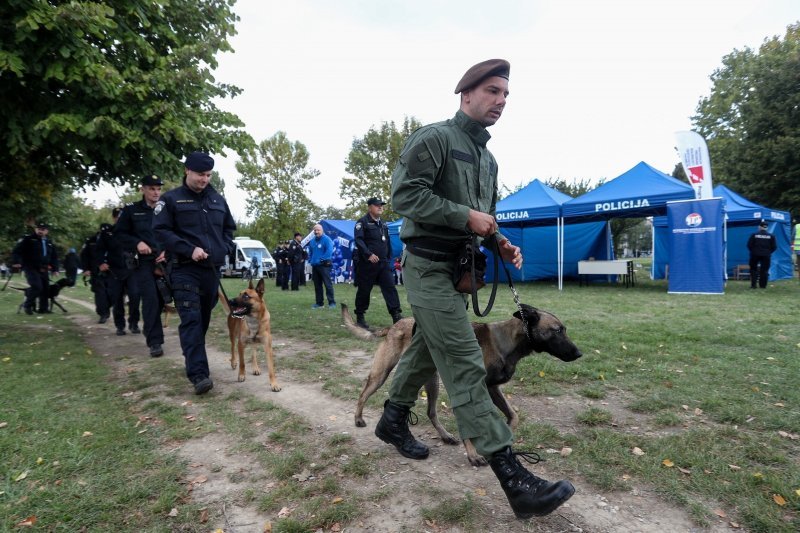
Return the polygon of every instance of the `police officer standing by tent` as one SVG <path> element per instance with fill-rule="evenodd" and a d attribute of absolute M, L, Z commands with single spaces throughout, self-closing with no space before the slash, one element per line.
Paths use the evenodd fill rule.
<path fill-rule="evenodd" d="M 131 274 L 140 297 L 143 329 L 150 356 L 157 357 L 163 355 L 164 336 L 161 321 L 161 304 L 156 283 L 156 268 L 165 263 L 165 254 L 155 237 L 152 226 L 154 208 L 160 199 L 163 182 L 158 176 L 147 175 L 140 180 L 142 196 L 140 201 L 127 204 L 123 209 L 115 227 L 115 233 L 121 244 L 123 250 L 135 258 L 132 265 Z"/>
<path fill-rule="evenodd" d="M 377 283 L 380 287 L 389 312 L 394 323 L 402 319 L 400 303 L 392 274 L 393 264 L 393 255 L 387 225 L 381 218 L 385 203 L 380 198 L 372 197 L 367 200 L 368 210 L 367 214 L 357 221 L 354 228 L 354 238 L 357 249 L 357 259 L 354 263 L 355 274 L 354 278 L 357 289 L 355 301 L 355 312 L 358 325 L 366 329 L 370 328 L 363 317 L 369 307 L 370 301 L 370 295 L 373 285 Z"/>
<path fill-rule="evenodd" d="M 761 220 L 758 231 L 750 236 L 747 243 L 747 247 L 750 252 L 749 266 L 750 266 L 751 289 L 755 289 L 757 281 L 760 288 L 767 288 L 772 253 L 777 249 L 777 243 L 775 237 L 767 231 L 768 224 L 765 220 Z"/>
<path fill-rule="evenodd" d="M 158 242 L 162 243 L 172 263 L 170 278 L 175 306 L 181 319 L 179 330 L 180 341 L 185 360 L 187 378 L 193 383 L 196 394 L 204 394 L 213 388 L 205 345 L 205 336 L 209 326 L 212 311 L 218 299 L 220 268 L 224 263 L 226 254 L 234 258 L 233 237 L 236 226 L 226 201 L 209 183 L 215 161 L 205 152 L 192 152 L 185 159 L 185 176 L 182 185 L 164 194 L 154 209 L 153 229 Z"/>
<path fill-rule="evenodd" d="M 299 291 L 299 285 L 304 282 L 305 270 L 305 262 L 304 251 L 301 242 L 303 237 L 299 232 L 295 232 L 293 240 L 289 241 L 287 253 L 288 263 L 290 268 L 291 278 L 291 291 Z"/>
<path fill-rule="evenodd" d="M 494 407 L 485 383 L 486 374 L 482 352 L 466 312 L 466 295 L 454 290 L 453 277 L 458 251 L 474 234 L 483 237 L 487 246 L 494 239 L 502 259 L 521 269 L 522 257 L 519 249 L 500 234 L 494 215 L 497 197 L 497 163 L 486 145 L 490 137 L 487 128 L 495 124 L 502 114 L 506 103 L 510 65 L 506 60 L 492 59 L 469 68 L 454 91 L 460 95 L 460 108 L 452 119 L 423 127 L 410 134 L 392 177 L 392 202 L 396 212 L 405 216 L 400 238 L 406 243 L 403 267 L 408 298 L 416 323 L 416 331 L 407 350 L 397 366 L 383 414 L 374 431 L 380 439 L 395 446 L 402 455 L 414 459 L 426 459 L 429 452 L 428 447 L 415 439 L 408 427 L 408 418 L 421 388 L 437 370 L 447 390 L 462 439 L 471 439 L 479 454 L 487 458 L 516 516 L 522 518 L 550 514 L 573 495 L 574 487 L 567 481 L 552 483 L 537 477 L 522 466 L 511 446 L 514 441 L 512 431 Z"/>
<path fill-rule="evenodd" d="M 49 227 L 45 222 L 38 222 L 34 232 L 19 239 L 12 252 L 12 268 L 21 269 L 25 274 L 29 288 L 25 291 L 24 312 L 29 315 L 33 315 L 34 309 L 38 313 L 49 313 L 49 286 L 50 272 L 58 274 L 59 263 L 56 250 L 52 242 L 48 239 Z M 38 299 L 38 308 L 35 307 Z"/>

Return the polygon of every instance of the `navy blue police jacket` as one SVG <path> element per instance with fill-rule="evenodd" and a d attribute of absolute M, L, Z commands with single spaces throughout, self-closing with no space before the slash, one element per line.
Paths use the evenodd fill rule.
<path fill-rule="evenodd" d="M 156 239 L 174 260 L 181 262 L 190 262 L 195 247 L 199 247 L 207 253 L 212 264 L 217 267 L 222 266 L 225 262 L 225 256 L 229 254 L 234 257 L 232 249 L 233 235 L 236 225 L 225 199 L 210 185 L 197 194 L 184 184 L 165 193 L 153 209 L 153 229 Z"/>
<path fill-rule="evenodd" d="M 368 259 L 373 253 L 381 260 L 386 260 L 391 258 L 392 251 L 387 224 L 381 220 L 375 220 L 368 214 L 357 221 L 354 228 L 354 239 L 361 256 L 364 260 Z"/>
<path fill-rule="evenodd" d="M 120 240 L 123 251 L 137 253 L 137 246 L 139 242 L 144 242 L 155 252 L 144 256 L 140 255 L 139 259 L 155 259 L 162 249 L 155 236 L 153 229 L 153 218 L 154 208 L 149 207 L 144 199 L 140 201 L 127 204 L 123 209 L 115 226 L 115 236 Z"/>
<path fill-rule="evenodd" d="M 50 239 L 46 239 L 44 250 L 42 244 L 42 239 L 34 233 L 26 235 L 18 240 L 12 252 L 12 264 L 21 264 L 24 270 L 30 270 L 48 269 L 56 272 L 60 269 L 56 250 Z"/>

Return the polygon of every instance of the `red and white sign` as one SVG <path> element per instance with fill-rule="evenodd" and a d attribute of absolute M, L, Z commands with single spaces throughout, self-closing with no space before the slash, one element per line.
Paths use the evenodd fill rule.
<path fill-rule="evenodd" d="M 707 199 L 713 197 L 713 190 L 710 160 L 706 143 L 703 137 L 692 131 L 680 131 L 675 133 L 676 145 L 684 171 L 695 192 L 696 199 Z"/>

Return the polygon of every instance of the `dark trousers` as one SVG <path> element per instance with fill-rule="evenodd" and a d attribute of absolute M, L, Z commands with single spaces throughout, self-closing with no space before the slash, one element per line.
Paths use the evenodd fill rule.
<path fill-rule="evenodd" d="M 328 304 L 335 304 L 335 301 L 333 287 L 330 275 L 330 266 L 312 265 L 312 279 L 315 289 L 316 304 L 322 306 L 324 302 L 323 299 L 323 285 L 324 287 L 328 302 Z"/>
<path fill-rule="evenodd" d="M 109 282 L 109 276 L 106 274 L 101 274 L 98 272 L 92 272 L 90 279 L 91 289 L 94 294 L 95 309 L 98 316 L 106 318 L 110 316 L 111 300 Z"/>
<path fill-rule="evenodd" d="M 124 302 L 126 293 L 128 296 L 128 328 L 138 327 L 140 317 L 140 295 L 134 279 L 128 270 L 123 274 L 109 275 L 109 288 L 113 317 L 115 325 L 118 330 L 122 330 L 126 329 L 125 308 Z"/>
<path fill-rule="evenodd" d="M 760 288 L 766 288 L 768 280 L 770 264 L 771 264 L 771 256 L 759 256 L 751 255 L 749 264 L 750 268 L 751 287 L 755 288 L 757 281 Z"/>
<path fill-rule="evenodd" d="M 280 275 L 279 273 L 280 281 L 280 286 L 282 290 L 289 290 L 289 281 L 291 270 L 291 266 L 288 264 L 283 264 L 279 266 Z"/>
<path fill-rule="evenodd" d="M 205 344 L 205 336 L 209 326 L 212 311 L 218 300 L 219 270 L 190 263 L 174 265 L 170 277 L 175 305 L 181 320 L 179 331 L 180 342 L 185 360 L 186 374 L 191 383 L 196 383 L 210 375 Z"/>
<path fill-rule="evenodd" d="M 295 263 L 291 265 L 291 290 L 295 291 L 299 289 L 299 285 L 304 281 L 305 271 L 304 262 L 300 261 L 299 263 Z"/>
<path fill-rule="evenodd" d="M 368 261 L 360 260 L 355 270 L 355 280 L 357 287 L 357 291 L 355 299 L 355 311 L 356 315 L 364 314 L 368 310 L 370 302 L 370 295 L 373 285 L 378 284 L 380 287 L 390 315 L 393 315 L 401 311 L 399 297 L 395 285 L 390 264 L 384 261 L 379 262 L 374 264 Z"/>
<path fill-rule="evenodd" d="M 141 261 L 138 267 L 131 271 L 131 275 L 138 291 L 141 301 L 141 311 L 143 326 L 143 332 L 146 338 L 147 347 L 157 344 L 164 344 L 164 338 L 161 320 L 161 315 L 162 305 L 155 282 L 154 268 L 155 263 L 147 261 Z"/>
<path fill-rule="evenodd" d="M 41 312 L 49 311 L 49 303 L 48 299 L 49 291 L 49 273 L 46 271 L 42 272 L 37 269 L 28 269 L 24 271 L 29 288 L 25 291 L 26 299 L 25 297 L 24 307 L 30 309 L 35 309 Z M 36 308 L 36 303 L 38 299 L 38 308 Z"/>

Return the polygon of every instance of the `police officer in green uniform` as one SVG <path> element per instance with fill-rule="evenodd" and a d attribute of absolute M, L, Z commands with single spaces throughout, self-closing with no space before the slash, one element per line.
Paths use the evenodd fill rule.
<path fill-rule="evenodd" d="M 452 119 L 420 128 L 408 138 L 392 177 L 391 200 L 396 212 L 405 217 L 400 237 L 406 245 L 403 260 L 407 297 L 416 321 L 416 329 L 410 345 L 397 367 L 383 414 L 374 431 L 380 439 L 395 446 L 401 454 L 412 459 L 425 459 L 429 452 L 427 446 L 415 439 L 408 429 L 408 417 L 423 384 L 438 370 L 448 392 L 462 439 L 470 438 L 479 453 L 488 459 L 517 517 L 524 518 L 549 514 L 572 496 L 575 490 L 569 481 L 548 482 L 531 474 L 520 463 L 511 447 L 514 435 L 494 406 L 485 384 L 486 373 L 482 353 L 471 326 L 466 307 L 467 297 L 454 289 L 452 278 L 457 250 L 473 233 L 483 238 L 484 246 L 496 239 L 502 259 L 521 269 L 522 261 L 520 250 L 499 233 L 494 214 L 497 197 L 497 163 L 486 146 L 490 136 L 486 129 L 499 119 L 506 103 L 510 65 L 506 60 L 492 59 L 471 67 L 457 84 L 455 93 L 460 95 L 460 109 Z"/>

